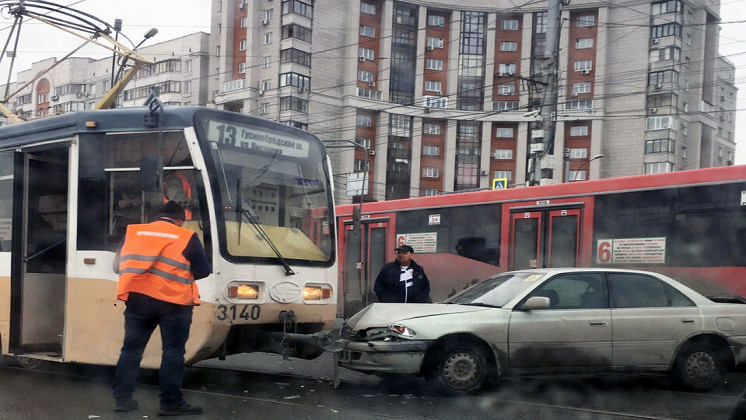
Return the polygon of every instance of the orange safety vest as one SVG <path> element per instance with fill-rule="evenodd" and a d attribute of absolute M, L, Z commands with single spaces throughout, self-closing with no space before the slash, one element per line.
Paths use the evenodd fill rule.
<path fill-rule="evenodd" d="M 156 299 L 182 305 L 199 305 L 199 292 L 192 273 L 190 262 L 182 255 L 194 232 L 165 221 L 156 221 L 149 224 L 132 224 L 128 226 L 123 246 L 120 252 L 119 279 L 117 298 L 124 301 L 128 299 L 130 292 L 145 294 Z"/>
<path fill-rule="evenodd" d="M 192 199 L 192 194 L 191 187 L 188 180 L 184 174 L 179 171 L 177 171 L 170 174 L 165 178 L 172 176 L 178 176 L 182 183 L 182 188 L 188 198 Z M 192 220 L 192 210 L 184 208 L 186 220 Z M 164 189 L 163 203 L 170 201 L 168 197 L 166 197 Z"/>

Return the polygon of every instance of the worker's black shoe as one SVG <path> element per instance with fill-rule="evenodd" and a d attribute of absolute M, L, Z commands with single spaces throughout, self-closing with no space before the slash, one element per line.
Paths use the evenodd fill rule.
<path fill-rule="evenodd" d="M 136 410 L 139 408 L 138 402 L 132 399 L 127 400 L 117 401 L 115 407 L 115 412 L 128 412 Z"/>
<path fill-rule="evenodd" d="M 202 414 L 202 407 L 195 406 L 191 405 L 186 402 L 182 402 L 181 404 L 169 407 L 161 407 L 159 411 L 159 416 L 168 416 L 191 415 Z"/>

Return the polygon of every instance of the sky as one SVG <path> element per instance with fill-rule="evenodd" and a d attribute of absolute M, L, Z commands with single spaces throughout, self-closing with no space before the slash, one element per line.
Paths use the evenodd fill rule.
<path fill-rule="evenodd" d="M 122 33 L 138 44 L 146 31 L 155 26 L 160 32 L 142 45 L 150 45 L 199 31 L 210 32 L 210 0 L 59 0 L 55 2 L 78 9 L 111 24 L 117 19 L 123 19 Z M 735 137 L 737 143 L 736 164 L 746 164 L 746 0 L 721 0 L 721 15 L 720 53 L 736 65 L 736 85 L 739 89 L 736 119 L 737 123 Z M 60 59 L 83 41 L 42 24 L 35 23 L 23 26 L 18 51 L 18 57 L 12 73 L 29 68 L 31 63 L 54 56 Z M 98 59 L 110 56 L 103 48 L 93 46 L 86 47 L 77 55 Z M 0 45 L 4 45 L 12 21 L 4 10 L 0 16 Z M 9 59 L 4 57 L 0 63 L 0 84 L 7 83 Z"/>

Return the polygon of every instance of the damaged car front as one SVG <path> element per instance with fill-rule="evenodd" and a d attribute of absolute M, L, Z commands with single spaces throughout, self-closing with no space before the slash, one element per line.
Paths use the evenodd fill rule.
<path fill-rule="evenodd" d="M 342 328 L 342 350 L 339 355 L 339 366 L 361 372 L 376 373 L 415 374 L 438 380 L 443 384 L 445 392 L 459 394 L 470 393 L 480 388 L 485 379 L 497 375 L 499 352 L 506 348 L 511 308 L 505 305 L 521 296 L 544 275 L 535 273 L 506 273 L 489 278 L 443 302 L 434 304 L 407 304 L 375 303 L 368 306 L 348 320 Z"/>

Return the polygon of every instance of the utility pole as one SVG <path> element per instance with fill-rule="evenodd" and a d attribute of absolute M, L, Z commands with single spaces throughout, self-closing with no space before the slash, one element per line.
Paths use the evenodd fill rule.
<path fill-rule="evenodd" d="M 556 124 L 556 116 L 558 97 L 558 74 L 559 44 L 561 25 L 560 14 L 561 6 L 568 6 L 571 0 L 548 0 L 548 10 L 546 20 L 546 38 L 543 65 L 543 85 L 544 89 L 540 113 L 541 120 L 532 127 L 531 143 L 530 147 L 533 178 L 530 185 L 539 185 L 543 176 L 541 165 L 543 158 L 552 149 L 554 141 Z"/>

